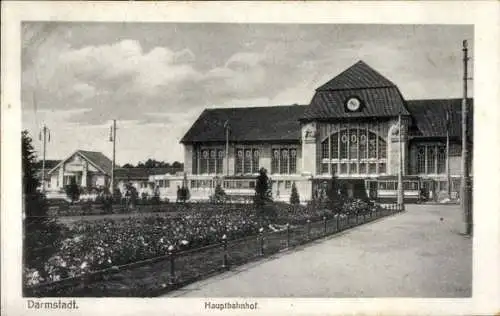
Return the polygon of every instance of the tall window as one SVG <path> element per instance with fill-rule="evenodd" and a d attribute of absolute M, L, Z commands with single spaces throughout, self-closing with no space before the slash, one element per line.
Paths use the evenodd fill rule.
<path fill-rule="evenodd" d="M 209 172 L 210 174 L 214 174 L 216 169 L 216 159 L 217 155 L 216 154 L 216 150 L 210 150 L 209 165 Z"/>
<path fill-rule="evenodd" d="M 446 147 L 444 146 L 439 146 L 437 150 L 437 173 L 442 174 L 442 173 L 446 173 Z"/>
<path fill-rule="evenodd" d="M 192 173 L 194 174 L 198 174 L 198 152 L 197 150 L 193 150 L 192 157 Z"/>
<path fill-rule="evenodd" d="M 259 168 L 259 162 L 260 154 L 259 149 L 255 148 L 236 148 L 235 171 L 236 174 L 253 174 L 258 172 Z"/>
<path fill-rule="evenodd" d="M 224 151 L 220 149 L 214 149 L 202 148 L 201 150 L 193 152 L 192 166 L 192 170 L 193 174 L 223 174 L 223 169 Z"/>
<path fill-rule="evenodd" d="M 280 149 L 274 149 L 273 148 L 272 153 L 271 172 L 272 174 L 279 173 L 280 152 L 279 150 Z"/>
<path fill-rule="evenodd" d="M 282 149 L 281 152 L 280 171 L 281 174 L 287 174 L 288 172 L 289 154 L 288 149 Z"/>
<path fill-rule="evenodd" d="M 272 149 L 271 170 L 271 174 L 293 174 L 297 172 L 297 147 L 278 147 Z"/>
<path fill-rule="evenodd" d="M 369 130 L 365 127 L 360 126 L 356 128 L 345 129 L 335 133 L 331 134 L 330 139 L 326 138 L 321 144 L 321 152 L 322 156 L 321 167 L 321 171 L 324 173 L 328 172 L 328 164 L 331 164 L 332 173 L 345 174 L 367 174 L 386 173 L 387 146 L 385 140 Z M 329 147 L 332 149 L 330 154 L 327 152 Z"/>
<path fill-rule="evenodd" d="M 296 149 L 292 149 L 290 150 L 289 163 L 289 171 L 291 174 L 295 174 L 297 171 L 297 151 Z"/>
<path fill-rule="evenodd" d="M 443 145 L 418 145 L 417 148 L 416 162 L 416 166 L 415 170 L 417 174 L 442 174 L 446 172 L 446 147 Z"/>
<path fill-rule="evenodd" d="M 208 172 L 208 166 L 209 154 L 209 150 L 205 149 L 201 151 L 200 168 L 200 173 L 203 174 L 209 173 Z"/>
<path fill-rule="evenodd" d="M 259 169 L 259 162 L 260 154 L 258 149 L 253 149 L 252 166 L 253 173 L 256 173 Z"/>
<path fill-rule="evenodd" d="M 237 150 L 236 148 L 235 166 L 235 172 L 236 174 L 240 174 L 243 173 L 243 163 L 244 153 L 243 149 L 239 148 Z"/>
<path fill-rule="evenodd" d="M 428 146 L 427 149 L 427 161 L 426 159 L 427 164 L 427 168 L 426 173 L 428 173 L 432 174 L 436 173 L 436 148 L 433 146 Z"/>
<path fill-rule="evenodd" d="M 217 173 L 223 173 L 223 163 L 225 155 L 223 150 L 217 150 L 217 154 L 216 167 Z"/>
<path fill-rule="evenodd" d="M 244 159 L 243 163 L 244 167 L 244 173 L 248 174 L 251 173 L 252 169 L 252 150 L 250 149 L 245 149 L 244 152 Z"/>
<path fill-rule="evenodd" d="M 416 170 L 417 168 L 417 173 L 420 174 L 426 173 L 425 171 L 426 169 L 425 168 L 426 152 L 425 154 L 426 148 L 422 146 L 417 149 L 417 154 L 416 158 L 417 162 Z"/>

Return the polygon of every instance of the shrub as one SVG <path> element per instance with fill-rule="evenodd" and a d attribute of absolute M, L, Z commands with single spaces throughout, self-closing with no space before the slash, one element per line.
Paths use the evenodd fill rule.
<path fill-rule="evenodd" d="M 73 177 L 72 176 L 70 184 L 65 187 L 66 194 L 71 201 L 73 203 L 79 199 L 80 193 L 80 189 L 76 183 L 76 179 Z"/>
<path fill-rule="evenodd" d="M 210 198 L 213 203 L 220 204 L 225 202 L 226 198 L 226 194 L 222 187 L 221 187 L 220 183 L 218 183 L 215 188 L 215 190 L 214 195 Z"/>
<path fill-rule="evenodd" d="M 327 194 L 327 200 L 326 207 L 331 210 L 337 212 L 341 209 L 345 202 L 347 193 L 343 191 L 344 188 L 340 186 L 335 176 L 331 176 L 333 177 L 331 178 L 328 186 L 326 196 Z"/>
<path fill-rule="evenodd" d="M 160 196 L 160 192 L 158 187 L 155 187 L 152 198 L 152 203 L 157 205 L 161 203 Z"/>
<path fill-rule="evenodd" d="M 127 207 L 132 208 L 136 206 L 137 204 L 138 194 L 137 189 L 130 183 L 126 185 L 126 187 L 125 198 Z"/>
<path fill-rule="evenodd" d="M 122 198 L 122 194 L 120 190 L 117 188 L 115 188 L 113 192 L 113 203 L 119 204 L 120 203 L 121 203 Z"/>
<path fill-rule="evenodd" d="M 188 187 L 183 185 L 183 186 L 179 188 L 177 193 L 178 197 L 178 201 L 184 203 L 186 203 L 190 198 L 190 194 L 189 189 Z"/>
<path fill-rule="evenodd" d="M 271 185 L 270 180 L 267 175 L 267 171 L 264 167 L 259 170 L 259 175 L 257 178 L 255 189 L 254 202 L 257 206 L 261 206 L 268 202 L 272 201 Z"/>
<path fill-rule="evenodd" d="M 141 195 L 141 199 L 143 203 L 147 202 L 149 198 L 149 194 L 146 192 L 142 192 Z"/>
<path fill-rule="evenodd" d="M 300 203 L 300 199 L 296 186 L 295 182 L 293 182 L 291 192 L 290 200 L 290 204 L 295 205 Z"/>

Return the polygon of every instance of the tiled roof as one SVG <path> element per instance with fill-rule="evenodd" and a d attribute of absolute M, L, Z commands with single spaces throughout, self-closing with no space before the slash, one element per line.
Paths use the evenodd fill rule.
<path fill-rule="evenodd" d="M 446 137 L 446 111 L 450 113 L 450 125 L 449 129 L 450 133 L 450 137 L 454 137 L 461 138 L 461 109 L 462 99 L 429 99 L 425 100 L 411 100 L 407 101 L 407 107 L 411 114 L 414 124 L 410 135 L 426 137 Z M 468 99 L 468 135 L 472 137 L 473 133 L 473 99 Z"/>
<path fill-rule="evenodd" d="M 175 170 L 172 168 L 116 168 L 114 174 L 115 178 L 119 180 L 119 179 L 142 180 L 147 180 L 150 175 L 159 175 L 170 174 Z"/>
<path fill-rule="evenodd" d="M 88 151 L 78 150 L 77 152 L 90 161 L 88 162 L 90 162 L 103 171 L 107 174 L 111 174 L 112 162 L 110 159 L 100 152 Z"/>
<path fill-rule="evenodd" d="M 400 114 L 405 115 L 409 114 L 404 105 L 404 100 L 398 88 L 389 80 L 361 60 L 317 89 L 308 109 L 304 113 L 302 120 L 347 118 L 368 117 L 392 117 Z M 346 101 L 352 97 L 356 97 L 362 102 L 362 107 L 360 111 L 354 112 L 346 111 L 345 106 Z"/>
<path fill-rule="evenodd" d="M 324 119 L 349 118 L 372 117 L 391 117 L 398 116 L 400 112 L 403 115 L 410 115 L 404 105 L 404 101 L 396 86 L 393 87 L 345 90 L 318 90 L 315 94 L 310 105 L 302 117 L 303 120 Z M 357 112 L 350 112 L 345 110 L 345 101 L 351 97 L 356 97 L 361 100 L 362 104 L 361 110 Z"/>
<path fill-rule="evenodd" d="M 359 61 L 317 89 L 317 91 L 324 90 L 344 90 L 349 89 L 372 88 L 390 87 L 395 86 L 392 82 L 362 61 Z"/>
<path fill-rule="evenodd" d="M 60 160 L 50 160 L 46 159 L 45 162 L 45 169 L 46 171 L 51 169 L 57 165 L 62 161 Z M 36 162 L 35 167 L 36 169 L 40 169 L 41 170 L 43 166 L 43 161 L 41 160 Z"/>
<path fill-rule="evenodd" d="M 77 150 L 76 152 L 69 156 L 64 160 L 60 161 L 56 166 L 52 167 L 48 173 L 49 175 L 53 172 L 62 164 L 75 155 L 78 155 L 82 157 L 95 167 L 109 176 L 111 173 L 112 166 L 112 162 L 110 159 L 100 152 Z"/>
<path fill-rule="evenodd" d="M 302 117 L 307 107 L 302 105 L 292 105 L 290 106 L 248 107 L 244 108 L 230 108 L 208 109 L 203 112 L 184 136 L 180 143 L 206 142 L 210 141 L 215 142 L 222 142 L 226 141 L 224 124 L 227 120 L 230 126 L 229 141 L 300 141 L 300 125 L 299 118 Z"/>

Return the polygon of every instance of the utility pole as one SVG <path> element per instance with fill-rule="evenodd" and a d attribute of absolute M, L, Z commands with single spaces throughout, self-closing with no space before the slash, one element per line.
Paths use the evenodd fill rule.
<path fill-rule="evenodd" d="M 113 144 L 112 155 L 112 161 L 111 174 L 110 189 L 110 193 L 114 195 L 114 179 L 115 159 L 115 155 L 116 149 L 115 151 L 116 145 L 116 120 L 113 120 L 113 124 L 110 130 L 110 140 Z"/>
<path fill-rule="evenodd" d="M 468 111 L 467 107 L 468 85 L 468 80 L 470 79 L 468 76 L 468 60 L 469 62 L 467 40 L 463 40 L 463 88 L 462 111 L 462 167 L 461 190 L 461 205 L 464 213 L 465 229 L 465 235 L 472 235 L 472 225 L 473 227 L 472 218 L 471 191 L 469 176 L 469 154 L 467 136 L 467 129 Z"/>
<path fill-rule="evenodd" d="M 227 119 L 224 124 L 225 133 L 226 139 L 225 149 L 226 167 L 226 176 L 229 176 L 229 122 Z"/>
<path fill-rule="evenodd" d="M 451 118 L 449 109 L 447 109 L 446 116 L 446 166 L 447 186 L 447 195 L 448 199 L 451 199 L 451 180 L 450 165 L 450 161 L 449 157 L 450 153 L 450 137 L 449 133 Z"/>
<path fill-rule="evenodd" d="M 50 131 L 46 126 L 44 123 L 42 130 L 42 131 L 39 136 L 39 140 L 43 141 L 43 145 L 42 152 L 43 152 L 42 157 L 42 193 L 45 192 L 45 170 L 46 152 L 47 142 L 50 142 Z"/>
<path fill-rule="evenodd" d="M 399 162 L 398 179 L 398 183 L 397 202 L 399 209 L 403 211 L 405 207 L 404 206 L 404 192 L 402 175 L 403 171 L 403 156 L 402 135 L 403 130 L 402 125 L 401 112 L 400 112 L 398 117 L 399 137 Z"/>

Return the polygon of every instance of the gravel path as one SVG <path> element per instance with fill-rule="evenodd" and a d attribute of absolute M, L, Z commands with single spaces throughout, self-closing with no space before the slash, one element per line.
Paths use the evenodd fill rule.
<path fill-rule="evenodd" d="M 166 294 L 172 297 L 470 297 L 472 284 L 472 240 L 460 234 L 462 226 L 462 219 L 460 207 L 452 205 L 407 205 L 407 212 L 365 225 L 315 243 L 254 263 L 235 268 L 231 271 L 215 277 L 189 285 L 177 291 Z"/>

